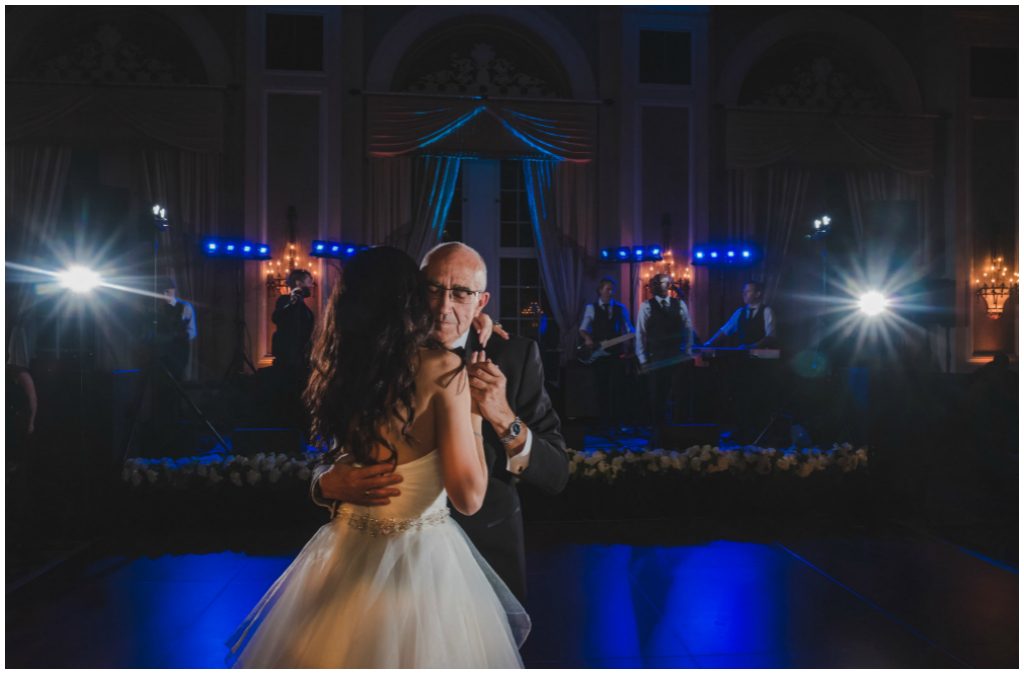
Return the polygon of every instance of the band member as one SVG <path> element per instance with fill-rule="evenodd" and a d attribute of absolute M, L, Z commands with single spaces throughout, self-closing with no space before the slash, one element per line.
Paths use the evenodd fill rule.
<path fill-rule="evenodd" d="M 776 340 L 774 312 L 771 307 L 763 303 L 764 286 L 760 282 L 746 281 L 741 289 L 744 306 L 736 310 L 725 324 L 706 342 L 704 346 L 711 346 L 722 337 L 732 337 L 737 347 L 754 349 L 771 347 Z"/>
<path fill-rule="evenodd" d="M 667 274 L 657 274 L 651 280 L 649 286 L 654 296 L 641 305 L 637 321 L 636 356 L 642 368 L 651 368 L 647 374 L 650 397 L 651 420 L 657 437 L 659 424 L 671 422 L 674 400 L 673 389 L 679 389 L 681 363 L 672 363 L 673 359 L 690 355 L 693 341 L 693 332 L 687 306 L 680 298 L 668 296 L 672 278 Z M 658 367 L 660 362 L 670 364 Z"/>
<path fill-rule="evenodd" d="M 723 420 L 738 427 L 737 438 L 745 442 L 753 442 L 770 418 L 777 387 L 776 381 L 778 374 L 775 363 L 748 358 L 725 360 L 720 372 L 719 383 L 723 390 L 719 394 L 722 402 L 719 406 L 724 415 Z M 763 303 L 764 286 L 760 282 L 747 280 L 742 287 L 743 306 L 736 310 L 728 320 L 708 341 L 704 346 L 710 346 L 720 341 L 744 349 L 773 348 L 776 344 L 775 318 L 771 307 Z"/>
<path fill-rule="evenodd" d="M 176 380 L 182 380 L 186 373 L 190 356 L 191 344 L 197 337 L 196 313 L 192 304 L 176 297 L 176 284 L 171 277 L 161 277 L 157 284 L 166 299 L 165 303 L 161 302 L 158 307 L 156 321 L 156 343 L 158 360 Z"/>
<path fill-rule="evenodd" d="M 281 295 L 277 299 L 272 319 L 277 328 L 272 338 L 272 354 L 274 358 L 274 371 L 277 388 L 279 410 L 284 420 L 301 428 L 307 425 L 306 413 L 301 402 L 301 395 L 309 377 L 309 367 L 311 344 L 315 321 L 315 315 L 304 300 L 312 295 L 313 275 L 307 270 L 297 269 L 290 272 L 287 280 L 290 291 L 288 295 Z"/>
<path fill-rule="evenodd" d="M 601 278 L 597 288 L 597 301 L 586 305 L 579 332 L 584 344 L 588 349 L 593 350 L 602 342 L 634 331 L 626 306 L 613 299 L 616 284 L 611 278 Z M 619 421 L 621 406 L 615 404 L 614 393 L 622 388 L 623 373 L 620 356 L 626 352 L 626 344 L 619 344 L 609 347 L 609 357 L 601 357 L 594 361 L 593 365 L 598 387 L 599 410 L 602 421 L 614 423 Z"/>

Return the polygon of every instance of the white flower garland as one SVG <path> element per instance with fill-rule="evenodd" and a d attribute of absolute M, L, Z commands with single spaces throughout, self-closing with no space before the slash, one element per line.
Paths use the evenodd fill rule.
<path fill-rule="evenodd" d="M 814 448 L 800 450 L 789 448 L 780 450 L 753 446 L 735 447 L 722 449 L 708 445 L 691 447 L 683 451 L 655 449 L 642 452 L 624 451 L 578 451 L 569 449 L 569 474 L 574 480 L 593 479 L 612 482 L 622 475 L 679 474 L 702 475 L 726 472 L 737 474 L 751 472 L 759 475 L 788 474 L 803 478 L 834 466 L 846 474 L 867 466 L 867 447 L 855 449 L 847 442 L 825 450 Z M 125 461 L 121 479 L 133 487 L 152 486 L 180 489 L 217 486 L 224 482 L 237 487 L 271 487 L 291 481 L 309 484 L 312 467 L 321 456 L 315 452 L 300 456 L 291 456 L 281 453 L 259 453 L 252 456 L 216 455 L 175 459 L 166 458 L 158 459 L 133 458 Z"/>
<path fill-rule="evenodd" d="M 570 450 L 569 475 L 575 479 L 596 478 L 611 482 L 624 474 L 676 473 L 698 475 L 726 472 L 735 473 L 753 472 L 760 475 L 789 474 L 804 478 L 833 466 L 846 474 L 868 465 L 867 447 L 855 449 L 848 443 L 842 443 L 825 450 L 817 448 L 800 449 L 788 448 L 780 450 L 753 446 L 740 446 L 722 449 L 708 445 L 691 447 L 682 451 L 659 449 L 636 452 L 618 450 L 607 452 L 599 450 L 589 452 Z"/>
<path fill-rule="evenodd" d="M 122 480 L 137 488 L 144 485 L 161 486 L 183 489 L 201 486 L 214 487 L 225 481 L 236 487 L 275 485 L 291 480 L 308 484 L 311 477 L 311 467 L 319 457 L 315 452 L 305 456 L 291 456 L 281 453 L 259 453 L 253 456 L 217 455 L 172 459 L 168 458 L 156 459 L 134 458 L 126 461 L 122 471 Z"/>

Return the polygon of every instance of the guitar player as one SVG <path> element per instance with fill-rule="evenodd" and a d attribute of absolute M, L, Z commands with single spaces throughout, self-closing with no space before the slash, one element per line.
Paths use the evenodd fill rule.
<path fill-rule="evenodd" d="M 621 303 L 613 299 L 616 285 L 611 278 L 602 278 L 597 285 L 597 300 L 586 305 L 579 329 L 583 350 L 589 355 L 597 349 L 601 343 L 634 332 L 627 308 Z M 621 358 L 626 351 L 626 344 L 621 343 L 607 348 L 607 357 L 599 357 L 592 361 L 597 381 L 600 416 L 603 422 L 614 424 L 620 421 L 618 413 L 622 406 L 614 404 L 615 391 L 623 389 L 624 369 Z"/>

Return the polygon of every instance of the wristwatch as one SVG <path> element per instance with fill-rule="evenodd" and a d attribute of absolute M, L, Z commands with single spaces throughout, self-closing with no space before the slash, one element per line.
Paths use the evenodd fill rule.
<path fill-rule="evenodd" d="M 510 425 L 507 433 L 499 439 L 501 443 L 506 446 L 513 444 L 521 435 L 523 431 L 523 427 L 521 419 L 517 416 L 516 416 Z"/>

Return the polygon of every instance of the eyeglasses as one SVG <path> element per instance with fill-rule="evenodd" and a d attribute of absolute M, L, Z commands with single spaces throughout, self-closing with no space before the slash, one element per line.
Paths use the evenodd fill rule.
<path fill-rule="evenodd" d="M 435 298 L 442 297 L 449 292 L 454 303 L 467 304 L 473 302 L 476 297 L 480 295 L 483 291 L 479 290 L 473 290 L 463 287 L 448 287 L 432 282 L 427 282 L 426 288 L 429 295 Z"/>

